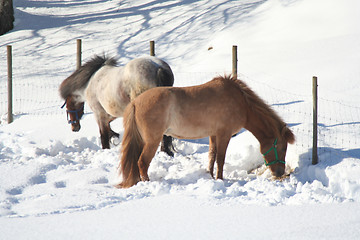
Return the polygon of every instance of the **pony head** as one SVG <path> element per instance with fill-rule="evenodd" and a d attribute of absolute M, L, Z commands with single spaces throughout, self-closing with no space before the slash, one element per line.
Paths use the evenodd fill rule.
<path fill-rule="evenodd" d="M 281 135 L 275 139 L 271 139 L 268 144 L 264 144 L 264 146 L 262 146 L 262 153 L 264 157 L 265 165 L 269 167 L 272 173 L 275 177 L 279 178 L 284 175 L 285 171 L 285 159 L 287 148 L 287 144 L 290 143 L 290 144 L 294 143 L 295 139 L 295 137 L 291 130 L 286 126 L 284 126 L 281 131 Z"/>
<path fill-rule="evenodd" d="M 71 95 L 66 98 L 63 108 L 66 104 L 66 110 L 68 123 L 71 124 L 72 131 L 77 132 L 81 129 L 80 120 L 81 119 L 84 113 L 84 102 L 79 100 L 80 98 L 79 96 L 75 95 Z"/>

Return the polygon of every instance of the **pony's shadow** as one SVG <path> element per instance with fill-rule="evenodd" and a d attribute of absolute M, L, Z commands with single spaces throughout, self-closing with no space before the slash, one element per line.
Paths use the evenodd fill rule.
<path fill-rule="evenodd" d="M 209 145 L 209 137 L 204 137 L 206 138 L 196 139 L 181 139 L 181 141 L 192 143 L 199 144 Z"/>

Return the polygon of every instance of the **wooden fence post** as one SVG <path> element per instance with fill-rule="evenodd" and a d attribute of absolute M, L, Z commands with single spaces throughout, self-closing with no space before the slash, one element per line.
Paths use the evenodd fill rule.
<path fill-rule="evenodd" d="M 237 78 L 237 60 L 238 62 L 237 57 L 237 46 L 235 45 L 233 45 L 232 50 L 232 76 L 236 78 Z"/>
<path fill-rule="evenodd" d="M 7 47 L 7 58 L 8 76 L 8 117 L 7 115 L 8 123 L 14 122 L 13 121 L 13 101 L 12 82 L 12 47 L 13 46 L 9 45 Z"/>
<path fill-rule="evenodd" d="M 150 41 L 150 56 L 155 56 L 155 42 L 154 41 Z"/>
<path fill-rule="evenodd" d="M 77 56 L 76 69 L 79 69 L 81 67 L 82 57 L 82 43 L 81 39 L 77 39 Z"/>
<path fill-rule="evenodd" d="M 314 165 L 318 163 L 318 151 L 317 144 L 318 140 L 317 127 L 318 123 L 317 119 L 318 111 L 318 99 L 317 86 L 318 88 L 317 81 L 317 77 L 313 76 L 313 90 L 312 88 L 313 94 L 313 140 L 312 159 L 312 164 Z"/>

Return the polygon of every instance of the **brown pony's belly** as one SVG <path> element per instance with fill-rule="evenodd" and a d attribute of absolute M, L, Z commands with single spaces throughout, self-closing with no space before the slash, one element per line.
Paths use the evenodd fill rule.
<path fill-rule="evenodd" d="M 202 131 L 193 132 L 181 131 L 173 131 L 172 129 L 168 129 L 164 134 L 165 135 L 171 136 L 175 138 L 182 139 L 198 139 L 202 138 L 207 137 L 211 134 L 207 133 L 206 133 Z"/>
<path fill-rule="evenodd" d="M 230 116 L 226 117 L 227 121 L 223 120 L 216 119 L 211 117 L 205 117 L 200 115 L 196 115 L 189 120 L 179 115 L 174 115 L 178 118 L 173 117 L 169 127 L 164 134 L 177 138 L 182 139 L 198 139 L 207 137 L 211 136 L 215 136 L 221 133 L 225 134 L 230 136 L 240 131 L 243 127 L 243 119 L 239 116 L 236 121 Z"/>
<path fill-rule="evenodd" d="M 213 135 L 214 128 L 211 127 L 206 124 L 198 125 L 194 125 L 194 122 L 186 122 L 182 121 L 181 120 L 182 124 L 171 124 L 167 130 L 165 131 L 165 135 L 168 135 L 176 138 L 183 139 L 197 139 L 207 137 L 211 135 Z"/>

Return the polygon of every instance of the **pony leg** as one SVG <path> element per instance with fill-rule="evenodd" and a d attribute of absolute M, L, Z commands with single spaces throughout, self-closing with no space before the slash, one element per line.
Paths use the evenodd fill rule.
<path fill-rule="evenodd" d="M 120 135 L 121 134 L 117 133 L 111 129 L 110 123 L 117 118 L 113 118 L 109 121 L 108 126 L 109 124 L 109 142 L 110 142 L 114 145 L 116 146 L 120 144 Z"/>
<path fill-rule="evenodd" d="M 214 177 L 213 173 L 214 169 L 214 165 L 217 153 L 216 144 L 216 137 L 214 136 L 210 136 L 209 141 L 209 151 L 208 155 L 209 161 L 208 170 L 211 176 Z"/>
<path fill-rule="evenodd" d="M 104 149 L 110 149 L 110 139 L 114 137 L 119 138 L 120 136 L 121 135 L 115 132 L 109 127 L 108 130 L 100 131 L 100 136 L 103 150 Z"/>
<path fill-rule="evenodd" d="M 114 146 L 118 146 L 120 143 L 120 134 L 117 133 L 110 129 L 109 138 L 109 142 L 111 142 Z"/>
<path fill-rule="evenodd" d="M 150 164 L 156 152 L 158 145 L 159 141 L 153 141 L 158 143 L 157 144 L 151 143 L 153 144 L 145 144 L 144 148 L 138 161 L 138 165 L 139 169 L 140 177 L 142 181 L 149 181 L 148 170 Z"/>
<path fill-rule="evenodd" d="M 161 151 L 165 152 L 166 153 L 171 157 L 175 156 L 174 155 L 174 154 L 171 149 L 175 149 L 174 148 L 172 144 L 172 137 L 170 136 L 163 135 L 163 138 L 161 144 Z"/>
<path fill-rule="evenodd" d="M 115 137 L 119 138 L 120 136 L 120 134 L 115 132 L 111 129 L 110 123 L 117 118 L 113 117 L 112 117 L 109 122 L 108 125 L 109 131 L 109 135 L 110 139 L 115 136 Z"/>
<path fill-rule="evenodd" d="M 109 133 L 111 139 L 113 137 L 119 138 L 120 136 L 120 134 L 115 132 L 110 128 L 110 135 Z"/>
<path fill-rule="evenodd" d="M 112 130 L 110 126 L 110 122 L 114 120 L 116 118 L 111 117 L 111 116 L 106 114 L 106 115 L 99 119 L 102 119 L 98 121 L 98 123 L 100 130 L 100 135 L 102 147 L 104 149 L 110 149 L 110 139 L 114 136 L 118 137 L 118 139 L 120 135 Z"/>
<path fill-rule="evenodd" d="M 105 126 L 101 127 L 100 128 L 100 135 L 102 147 L 104 149 L 110 149 L 110 133 L 109 135 L 110 131 L 109 128 Z"/>
<path fill-rule="evenodd" d="M 216 142 L 217 150 L 217 154 L 216 158 L 217 166 L 217 170 L 216 179 L 223 179 L 223 168 L 225 160 L 226 151 L 230 138 L 223 138 L 221 139 L 217 138 L 217 144 Z"/>

